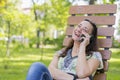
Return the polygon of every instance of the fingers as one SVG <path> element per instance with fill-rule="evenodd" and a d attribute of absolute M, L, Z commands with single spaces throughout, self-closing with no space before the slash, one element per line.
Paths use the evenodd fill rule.
<path fill-rule="evenodd" d="M 84 34 L 85 38 L 90 38 L 91 37 L 87 32 L 83 31 L 82 30 L 82 34 Z"/>

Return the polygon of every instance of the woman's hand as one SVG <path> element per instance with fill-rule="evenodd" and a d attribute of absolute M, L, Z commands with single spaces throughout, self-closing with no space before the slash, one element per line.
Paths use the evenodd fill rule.
<path fill-rule="evenodd" d="M 82 32 L 82 33 L 85 37 L 82 38 L 84 39 L 83 42 L 82 41 L 80 45 L 87 46 L 90 42 L 90 36 L 87 32 L 83 31 Z"/>
<path fill-rule="evenodd" d="M 79 79 L 75 79 L 78 80 L 90 80 L 88 77 L 87 78 Z"/>

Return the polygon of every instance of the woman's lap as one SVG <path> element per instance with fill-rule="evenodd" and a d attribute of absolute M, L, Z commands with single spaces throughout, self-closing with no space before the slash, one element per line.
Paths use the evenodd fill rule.
<path fill-rule="evenodd" d="M 50 74 L 50 73 L 45 65 L 39 62 L 36 62 L 32 64 L 29 69 L 26 80 L 53 80 Z M 91 75 L 90 77 L 89 75 L 89 79 L 92 80 L 93 80 Z M 79 80 L 79 79 L 78 78 L 78 80 Z M 86 80 L 87 80 L 87 79 L 86 78 Z"/>
<path fill-rule="evenodd" d="M 41 63 L 37 62 L 36 62 L 32 64 L 29 69 L 26 80 L 52 80 L 52 78 L 50 74 L 50 73 L 45 65 Z"/>

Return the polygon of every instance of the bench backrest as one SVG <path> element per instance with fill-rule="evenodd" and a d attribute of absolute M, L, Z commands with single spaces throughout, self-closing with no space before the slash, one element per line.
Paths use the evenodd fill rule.
<path fill-rule="evenodd" d="M 69 14 L 71 15 L 68 19 L 68 26 L 66 30 L 66 36 L 63 43 L 63 46 L 68 46 L 69 42 L 71 39 L 72 32 L 75 26 L 76 25 L 80 22 L 85 19 L 89 19 L 95 23 L 97 24 L 98 30 L 98 43 L 97 41 L 98 46 L 103 58 L 104 66 L 104 71 L 101 73 L 95 75 L 94 80 L 106 80 L 106 75 L 105 73 L 108 69 L 108 61 L 106 60 L 109 60 L 112 52 L 108 49 L 112 47 L 112 37 L 114 33 L 114 28 L 111 26 L 115 24 L 115 18 L 114 13 L 116 13 L 116 10 L 117 6 L 113 4 L 108 4 L 106 5 L 89 5 L 75 6 L 71 6 L 70 9 Z"/>

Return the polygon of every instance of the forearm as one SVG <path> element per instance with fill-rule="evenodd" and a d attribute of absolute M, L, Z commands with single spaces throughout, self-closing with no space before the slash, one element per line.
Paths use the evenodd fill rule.
<path fill-rule="evenodd" d="M 85 46 L 81 46 L 83 47 L 80 47 L 78 54 L 78 59 L 77 63 L 76 70 L 77 75 L 81 78 L 86 77 L 90 75 L 90 71 L 88 63 L 86 59 L 86 57 Z"/>
<path fill-rule="evenodd" d="M 51 62 L 48 67 L 51 68 L 49 67 L 53 67 L 57 68 L 59 58 L 58 55 L 55 54 L 52 61 Z"/>
<path fill-rule="evenodd" d="M 49 65 L 48 68 L 50 72 L 50 73 L 55 80 L 72 80 L 73 78 L 73 76 L 66 73 L 60 70 L 59 71 L 57 64 L 58 66 L 58 62 L 59 58 L 58 55 L 54 55 L 53 59 Z"/>
<path fill-rule="evenodd" d="M 55 80 L 73 80 L 73 76 L 66 73 L 58 69 L 52 68 L 54 69 L 51 69 L 49 70 L 52 76 Z"/>

